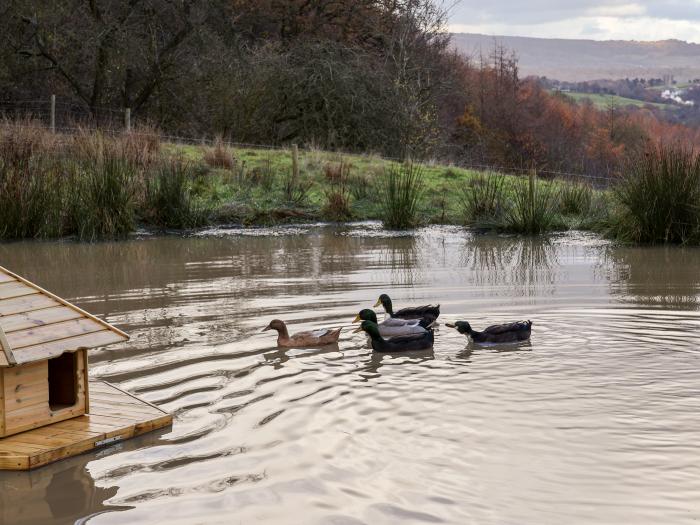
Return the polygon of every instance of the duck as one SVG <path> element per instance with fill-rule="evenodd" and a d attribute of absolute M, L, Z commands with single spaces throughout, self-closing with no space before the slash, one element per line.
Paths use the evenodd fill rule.
<path fill-rule="evenodd" d="M 529 320 L 490 326 L 482 331 L 475 331 L 467 321 L 458 321 L 453 324 L 446 323 L 447 327 L 454 328 L 460 333 L 472 338 L 473 342 L 482 343 L 488 342 L 492 343 L 511 342 L 516 342 L 528 340 L 531 335 L 532 322 Z"/>
<path fill-rule="evenodd" d="M 353 332 L 363 331 L 370 337 L 372 349 L 377 352 L 400 352 L 407 351 L 428 350 L 432 349 L 434 342 L 434 333 L 432 329 L 427 330 L 421 334 L 414 334 L 394 337 L 386 339 L 380 335 L 379 326 L 375 323 L 371 321 L 363 320 L 359 328 Z"/>
<path fill-rule="evenodd" d="M 415 334 L 422 334 L 426 332 L 426 327 L 429 326 L 424 319 L 413 319 L 409 320 L 390 317 L 379 323 L 375 312 L 370 309 L 362 309 L 352 322 L 355 323 L 363 321 L 370 321 L 378 325 L 380 335 L 384 338 Z"/>
<path fill-rule="evenodd" d="M 435 322 L 440 314 L 440 305 L 428 305 L 404 308 L 394 312 L 393 309 L 392 301 L 387 294 L 381 294 L 378 300 L 374 306 L 375 308 L 381 305 L 389 316 L 390 318 L 407 319 L 422 319 L 428 325 Z"/>
<path fill-rule="evenodd" d="M 262 331 L 273 330 L 278 332 L 277 344 L 281 347 L 307 347 L 324 346 L 338 342 L 342 327 L 337 329 L 321 329 L 301 332 L 290 335 L 285 323 L 281 320 L 275 319 L 270 322 Z"/>

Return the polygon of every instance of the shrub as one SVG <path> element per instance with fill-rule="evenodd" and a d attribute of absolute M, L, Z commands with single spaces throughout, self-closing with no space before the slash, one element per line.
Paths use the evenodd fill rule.
<path fill-rule="evenodd" d="M 621 239 L 635 242 L 652 243 L 700 243 L 700 158 L 690 150 L 679 146 L 660 146 L 648 149 L 645 153 L 634 158 L 628 165 L 625 173 L 612 190 L 618 206 L 615 214 L 611 219 L 612 232 Z"/>
<path fill-rule="evenodd" d="M 504 229 L 518 233 L 535 234 L 543 233 L 553 228 L 557 217 L 556 209 L 557 203 L 557 195 L 553 184 L 544 184 L 538 181 L 534 173 L 526 178 L 519 178 L 513 186 L 514 194 L 512 203 L 505 215 Z"/>
<path fill-rule="evenodd" d="M 194 171 L 190 164 L 179 160 L 161 161 L 159 166 L 148 174 L 146 178 L 145 199 L 145 220 L 152 224 L 162 228 L 189 228 L 199 226 L 207 223 L 207 210 L 203 207 L 195 204 L 191 190 L 191 184 L 194 177 Z"/>
<path fill-rule="evenodd" d="M 506 177 L 502 174 L 490 172 L 480 173 L 471 180 L 468 187 L 463 189 L 461 195 L 461 205 L 464 218 L 466 223 L 473 223 L 478 221 L 491 220 L 499 217 L 503 214 L 505 207 L 505 185 Z"/>
<path fill-rule="evenodd" d="M 415 226 L 417 222 L 418 207 L 422 197 L 424 186 L 422 178 L 424 169 L 419 165 L 410 162 L 399 166 L 393 165 L 382 177 L 379 184 L 379 201 L 384 225 L 389 228 L 404 229 Z"/>

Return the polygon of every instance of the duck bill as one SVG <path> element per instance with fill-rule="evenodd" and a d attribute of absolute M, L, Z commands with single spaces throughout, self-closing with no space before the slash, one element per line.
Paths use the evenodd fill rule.
<path fill-rule="evenodd" d="M 267 325 L 269 326 L 267 326 L 260 331 L 263 332 L 267 331 L 271 329 L 271 326 Z"/>
<path fill-rule="evenodd" d="M 374 305 L 375 308 L 381 306 L 382 302 L 381 304 L 381 299 L 378 299 L 376 303 Z"/>
<path fill-rule="evenodd" d="M 352 322 L 354 325 L 354 323 L 358 323 L 362 321 L 361 320 L 359 313 L 354 319 Z"/>
<path fill-rule="evenodd" d="M 445 326 L 451 328 L 457 328 L 456 325 L 450 323 L 446 323 Z"/>

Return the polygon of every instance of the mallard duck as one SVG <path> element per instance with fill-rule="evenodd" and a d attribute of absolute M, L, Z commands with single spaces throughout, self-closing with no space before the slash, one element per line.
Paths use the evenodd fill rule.
<path fill-rule="evenodd" d="M 339 336 L 342 328 L 334 329 L 322 329 L 311 331 L 305 331 L 290 335 L 284 322 L 276 319 L 271 321 L 267 327 L 262 330 L 265 331 L 272 329 L 278 332 L 277 344 L 281 347 L 305 347 L 322 346 L 338 342 Z"/>
<path fill-rule="evenodd" d="M 394 337 L 387 339 L 382 338 L 377 324 L 371 321 L 364 320 L 361 324 L 359 328 L 353 332 L 363 331 L 368 334 L 371 340 L 371 345 L 374 351 L 381 352 L 400 352 L 405 351 L 428 350 L 433 347 L 434 339 L 434 333 L 432 329 L 428 329 L 425 333 Z"/>
<path fill-rule="evenodd" d="M 460 333 L 471 337 L 473 341 L 480 343 L 485 342 L 495 342 L 493 343 L 525 341 L 530 338 L 532 322 L 528 321 L 521 321 L 510 323 L 490 326 L 482 331 L 477 331 L 473 330 L 468 322 L 464 321 L 459 321 L 453 324 L 446 324 L 447 327 L 454 328 Z"/>
<path fill-rule="evenodd" d="M 426 321 L 422 319 L 410 319 L 412 320 L 393 318 L 386 318 L 383 322 L 379 323 L 375 312 L 370 309 L 362 309 L 352 322 L 355 323 L 363 321 L 370 321 L 378 325 L 380 335 L 384 338 L 415 334 L 422 334 L 426 332 Z"/>
<path fill-rule="evenodd" d="M 388 315 L 393 318 L 406 319 L 421 319 L 425 321 L 426 325 L 432 324 L 440 315 L 440 305 L 427 305 L 415 307 L 404 308 L 394 312 L 392 302 L 390 298 L 387 294 L 381 294 L 378 300 L 374 307 L 382 306 Z"/>

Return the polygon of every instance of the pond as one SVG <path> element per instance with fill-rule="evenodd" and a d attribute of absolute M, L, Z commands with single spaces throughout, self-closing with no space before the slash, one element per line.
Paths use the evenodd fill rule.
<path fill-rule="evenodd" d="M 176 415 L 171 428 L 27 473 L 0 473 L 0 518 L 6 523 L 158 523 L 373 524 L 414 523 L 543 524 L 691 523 L 700 518 L 700 355 L 698 348 L 700 280 L 700 249 L 618 247 L 587 234 L 572 233 L 541 239 L 476 235 L 457 228 L 429 227 L 404 236 L 383 232 L 376 223 L 360 223 L 338 228 L 316 225 L 260 230 L 214 230 L 190 237 L 148 237 L 120 243 L 26 242 L 0 245 L 0 263 L 131 333 L 130 342 L 90 352 L 91 376 L 117 384 Z M 363 336 L 345 328 L 338 346 L 303 350 L 277 350 L 273 333 L 260 331 L 273 317 L 289 321 L 291 330 L 348 325 L 360 308 L 372 305 L 386 291 L 398 306 L 440 302 L 442 311 L 434 351 L 389 355 L 372 354 Z M 478 347 L 443 323 L 463 319 L 478 327 L 498 322 L 530 318 L 534 322 L 531 342 L 514 346 Z"/>

